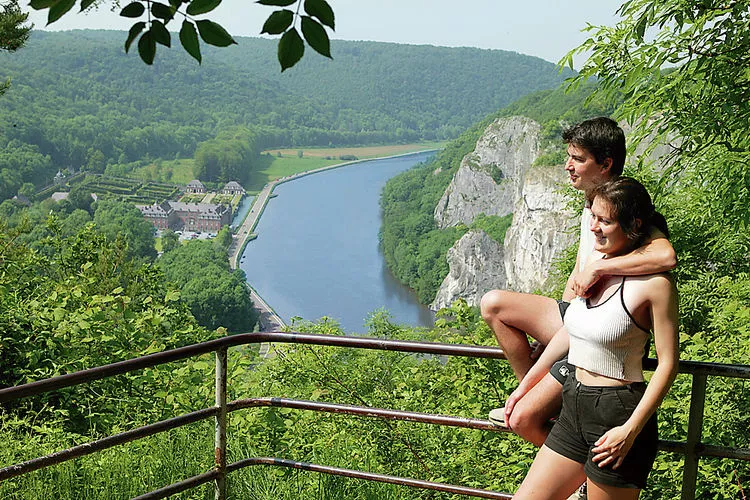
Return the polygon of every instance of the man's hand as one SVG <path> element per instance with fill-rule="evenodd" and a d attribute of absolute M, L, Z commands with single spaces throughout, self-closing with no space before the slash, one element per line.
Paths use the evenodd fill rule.
<path fill-rule="evenodd" d="M 592 289 L 595 284 L 599 281 L 601 277 L 593 264 L 594 263 L 589 263 L 579 272 L 572 278 L 571 288 L 576 297 L 587 298 L 592 295 L 593 290 Z"/>
<path fill-rule="evenodd" d="M 543 352 L 546 346 L 543 344 L 535 340 L 530 345 L 531 348 L 530 359 L 535 360 L 539 358 Z"/>

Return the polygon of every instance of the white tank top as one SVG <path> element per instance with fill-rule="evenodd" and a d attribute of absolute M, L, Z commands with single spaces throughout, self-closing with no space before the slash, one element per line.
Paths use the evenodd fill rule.
<path fill-rule="evenodd" d="M 603 301 L 593 306 L 585 299 L 577 298 L 572 301 L 564 316 L 564 323 L 570 337 L 570 345 L 568 361 L 573 365 L 610 378 L 635 382 L 643 381 L 642 358 L 650 333 L 639 326 L 625 306 L 623 295 L 625 276 L 615 292 Z"/>

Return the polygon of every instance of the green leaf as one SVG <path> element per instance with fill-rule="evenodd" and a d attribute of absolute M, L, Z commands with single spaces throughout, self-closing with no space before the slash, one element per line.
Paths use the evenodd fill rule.
<path fill-rule="evenodd" d="M 308 44 L 317 52 L 327 57 L 331 58 L 330 49 L 330 40 L 323 26 L 309 16 L 302 16 L 301 28 L 304 37 Z"/>
<path fill-rule="evenodd" d="M 145 63 L 149 65 L 153 64 L 154 59 L 156 50 L 156 44 L 153 38 L 151 31 L 149 30 L 144 33 L 141 37 L 138 43 L 138 48 L 139 54 L 141 58 Z"/>
<path fill-rule="evenodd" d="M 142 3 L 138 2 L 132 2 L 123 8 L 120 13 L 121 17 L 135 18 L 140 17 L 145 11 L 145 7 Z"/>
<path fill-rule="evenodd" d="M 125 51 L 127 54 L 132 43 L 139 34 L 144 30 L 146 26 L 145 22 L 141 21 L 136 23 L 130 28 L 129 33 L 127 39 L 125 43 Z"/>
<path fill-rule="evenodd" d="M 263 5 L 272 6 L 288 6 L 293 4 L 297 2 L 299 0 L 258 0 L 256 3 Z"/>
<path fill-rule="evenodd" d="M 207 13 L 215 9 L 219 4 L 220 6 L 222 0 L 193 0 L 188 6 L 186 10 L 187 14 L 194 16 Z"/>
<path fill-rule="evenodd" d="M 284 9 L 273 12 L 264 23 L 261 33 L 266 33 L 274 35 L 283 33 L 285 31 L 291 26 L 294 16 L 293 12 L 287 9 Z"/>
<path fill-rule="evenodd" d="M 295 65 L 302 57 L 304 53 L 304 42 L 295 28 L 292 28 L 283 35 L 279 41 L 277 55 L 283 72 L 285 70 Z"/>
<path fill-rule="evenodd" d="M 171 47 L 171 37 L 169 32 L 161 21 L 155 20 L 152 21 L 150 31 L 155 42 L 163 45 L 167 47 Z"/>
<path fill-rule="evenodd" d="M 237 43 L 225 29 L 215 22 L 208 20 L 197 20 L 196 24 L 201 38 L 208 44 L 220 47 L 225 47 Z"/>
<path fill-rule="evenodd" d="M 81 0 L 81 8 L 80 10 L 81 12 L 85 10 L 93 4 L 96 0 Z"/>
<path fill-rule="evenodd" d="M 200 63 L 202 61 L 197 31 L 194 25 L 186 19 L 183 22 L 179 35 L 180 40 L 183 47 L 190 55 Z"/>
<path fill-rule="evenodd" d="M 28 3 L 33 9 L 37 10 L 41 10 L 49 8 L 55 4 L 59 0 L 32 0 Z"/>
<path fill-rule="evenodd" d="M 316 17 L 323 24 L 335 30 L 335 25 L 334 12 L 326 0 L 305 0 L 304 6 L 305 12 L 311 16 Z"/>
<path fill-rule="evenodd" d="M 154 17 L 165 20 L 167 22 L 173 18 L 175 10 L 172 6 L 156 2 L 152 2 L 151 11 Z"/>
<path fill-rule="evenodd" d="M 71 9 L 75 4 L 77 0 L 60 0 L 53 5 L 49 8 L 48 17 L 48 25 L 56 21 Z"/>

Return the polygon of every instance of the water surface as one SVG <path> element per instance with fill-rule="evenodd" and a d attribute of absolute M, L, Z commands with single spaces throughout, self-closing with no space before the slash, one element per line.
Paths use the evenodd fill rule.
<path fill-rule="evenodd" d="M 380 192 L 388 179 L 427 159 L 433 153 L 422 153 L 402 157 L 368 161 L 355 165 L 314 174 L 277 186 L 255 231 L 259 237 L 248 244 L 239 265 L 247 273 L 248 281 L 288 324 L 293 316 L 313 321 L 324 316 L 336 319 L 348 333 L 366 332 L 364 324 L 369 314 L 381 308 L 387 309 L 396 323 L 420 326 L 433 325 L 433 314 L 418 302 L 415 294 L 395 280 L 385 265 L 383 256 L 378 247 L 378 233 L 381 222 L 379 202 Z"/>

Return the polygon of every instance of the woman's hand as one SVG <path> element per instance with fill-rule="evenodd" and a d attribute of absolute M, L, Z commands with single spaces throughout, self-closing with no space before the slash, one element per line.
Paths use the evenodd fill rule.
<path fill-rule="evenodd" d="M 617 469 L 621 464 L 632 446 L 637 434 L 624 426 L 618 426 L 609 430 L 595 442 L 595 446 L 591 451 L 596 454 L 591 460 L 601 468 L 612 464 L 612 469 Z"/>
<path fill-rule="evenodd" d="M 509 423 L 512 412 L 517 402 L 524 396 L 528 393 L 528 389 L 524 389 L 523 381 L 511 394 L 508 398 L 505 403 L 505 420 L 506 426 L 510 427 Z"/>

